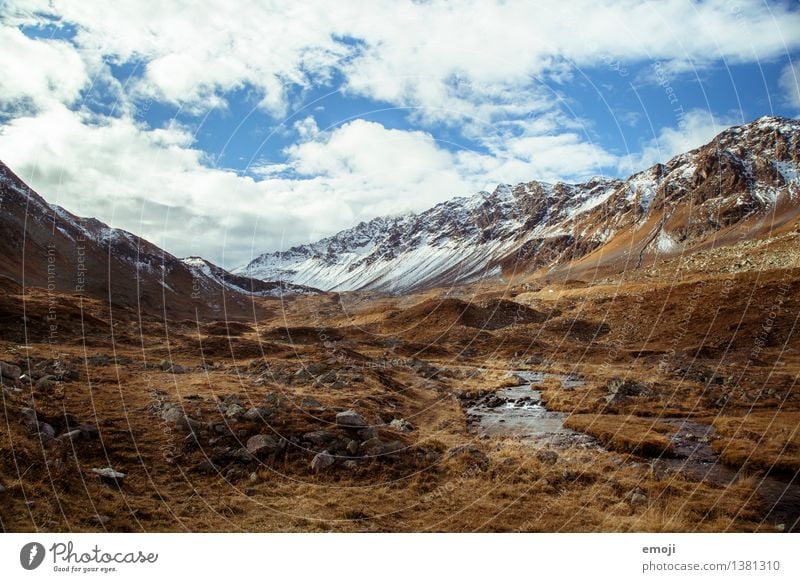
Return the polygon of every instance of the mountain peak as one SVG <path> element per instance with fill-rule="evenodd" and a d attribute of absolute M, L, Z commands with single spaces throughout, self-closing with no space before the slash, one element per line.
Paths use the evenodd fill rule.
<path fill-rule="evenodd" d="M 750 123 L 725 130 L 707 144 L 639 172 L 624 180 L 596 175 L 579 184 L 531 182 L 514 185 L 499 183 L 493 191 L 452 199 L 423 212 L 392 220 L 377 218 L 311 244 L 291 248 L 289 252 L 265 253 L 237 271 L 261 279 L 286 280 L 327 290 L 371 289 L 398 292 L 499 277 L 508 269 L 550 267 L 586 256 L 615 239 L 628 247 L 627 255 L 636 257 L 635 266 L 660 253 L 677 252 L 697 244 L 721 228 L 738 223 L 785 200 L 794 201 L 797 195 L 799 121 L 766 115 Z"/>

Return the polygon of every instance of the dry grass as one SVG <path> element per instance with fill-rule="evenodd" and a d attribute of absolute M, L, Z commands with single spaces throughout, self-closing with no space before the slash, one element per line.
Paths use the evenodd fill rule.
<path fill-rule="evenodd" d="M 669 437 L 664 435 L 674 433 L 675 427 L 650 419 L 618 415 L 580 414 L 569 415 L 565 422 L 565 426 L 574 430 L 592 435 L 608 448 L 616 451 L 654 457 L 673 454 L 673 447 Z"/>
<path fill-rule="evenodd" d="M 726 463 L 736 466 L 743 466 L 756 469 L 784 471 L 793 473 L 800 470 L 800 412 L 754 412 L 742 417 L 718 417 L 712 423 L 722 438 L 713 443 L 714 448 Z"/>

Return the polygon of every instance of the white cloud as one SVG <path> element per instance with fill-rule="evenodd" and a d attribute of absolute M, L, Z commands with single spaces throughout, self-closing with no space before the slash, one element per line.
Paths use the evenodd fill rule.
<path fill-rule="evenodd" d="M 647 168 L 659 162 L 665 162 L 676 155 L 693 149 L 705 144 L 718 134 L 733 125 L 740 124 L 744 120 L 728 115 L 714 115 L 711 111 L 700 109 L 694 109 L 685 113 L 680 119 L 676 127 L 668 127 L 662 128 L 658 135 L 642 146 L 641 152 L 622 157 L 619 163 L 620 171 L 628 173 L 634 173 Z"/>
<path fill-rule="evenodd" d="M 0 112 L 12 111 L 11 118 L 0 130 L 0 156 L 46 197 L 80 214 L 92 215 L 142 235 L 180 255 L 199 254 L 234 265 L 265 250 L 306 242 L 377 215 L 422 209 L 447 198 L 504 182 L 582 178 L 617 165 L 632 172 L 704 142 L 733 121 L 693 109 L 672 129 L 668 127 L 620 162 L 591 139 L 592 130 L 562 102 L 561 85 L 586 67 L 659 60 L 671 71 L 707 66 L 711 61 L 752 62 L 775 58 L 800 47 L 800 13 L 784 4 L 768 7 L 758 0 L 635 2 L 631 0 L 403 2 L 383 0 L 367 4 L 315 2 L 167 2 L 148 0 L 90 3 L 61 0 L 13 0 L 0 23 Z M 188 128 L 173 124 L 159 129 L 145 126 L 133 118 L 137 101 L 147 97 L 198 114 L 226 106 L 233 90 L 246 89 L 260 107 L 278 120 L 287 113 L 297 94 L 325 83 L 339 74 L 344 92 L 401 107 L 423 130 L 389 129 L 375 122 L 356 120 L 325 130 L 310 115 L 296 121 L 289 132 L 299 141 L 285 150 L 285 159 L 252 169 L 258 180 L 210 167 Z M 80 103 L 93 82 L 104 83 L 120 101 L 116 118 L 92 113 Z M 29 39 L 14 26 L 49 22 L 53 16 L 76 31 L 71 41 Z M 441 122 L 452 127 L 479 151 L 459 150 L 436 141 L 428 130 Z M 125 86 L 111 77 L 107 63 L 141 65 Z M 780 85 L 797 105 L 796 77 L 785 70 Z"/>
<path fill-rule="evenodd" d="M 0 111 L 11 108 L 26 110 L 43 108 L 55 103 L 71 104 L 77 101 L 81 91 L 90 82 L 84 63 L 76 49 L 67 42 L 48 40 L 32 40 L 15 28 L 0 26 Z"/>
<path fill-rule="evenodd" d="M 779 86 L 785 93 L 785 101 L 792 107 L 800 112 L 800 67 L 794 63 L 790 63 L 783 68 L 779 81 Z"/>

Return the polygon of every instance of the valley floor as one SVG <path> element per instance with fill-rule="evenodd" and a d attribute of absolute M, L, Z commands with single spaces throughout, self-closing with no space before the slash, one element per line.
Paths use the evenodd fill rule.
<path fill-rule="evenodd" d="M 797 477 L 800 466 L 800 356 L 795 322 L 800 311 L 800 272 L 793 270 L 663 276 L 646 270 L 592 284 L 577 280 L 528 280 L 503 287 L 439 290 L 401 298 L 361 293 L 300 297 L 285 301 L 261 299 L 274 315 L 258 321 L 171 321 L 109 308 L 100 302 L 33 289 L 2 297 L 3 420 L 0 424 L 0 528 L 5 531 L 785 531 L 800 528 Z M 52 307 L 58 334 L 39 324 Z M 16 381 L 14 365 L 26 376 Z"/>

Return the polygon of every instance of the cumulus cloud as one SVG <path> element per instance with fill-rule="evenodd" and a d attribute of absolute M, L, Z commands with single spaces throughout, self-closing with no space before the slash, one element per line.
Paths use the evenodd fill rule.
<path fill-rule="evenodd" d="M 71 44 L 62 41 L 30 39 L 17 29 L 12 27 L 0 27 L 0 73 L 0 111 L 35 111 L 56 103 L 72 104 L 78 100 L 82 91 L 89 81 L 86 67 L 77 50 Z"/>
<path fill-rule="evenodd" d="M 706 66 L 712 62 L 751 62 L 775 58 L 800 47 L 800 12 L 783 3 L 767 9 L 758 0 L 636 2 L 632 0 L 406 2 L 383 0 L 364 4 L 315 2 L 290 3 L 135 0 L 93 4 L 57 0 L 12 0 L 0 21 L 0 116 L 0 156 L 48 198 L 80 214 L 91 215 L 145 236 L 178 255 L 200 254 L 232 266 L 266 250 L 307 242 L 377 215 L 423 209 L 441 200 L 505 182 L 583 178 L 616 167 L 633 171 L 700 144 L 733 121 L 693 109 L 673 127 L 661 129 L 635 153 L 620 160 L 593 139 L 592 128 L 566 107 L 561 87 L 585 67 L 606 66 L 611 59 L 624 63 L 660 60 L 670 72 Z M 402 110 L 416 129 L 393 129 L 372 121 L 356 120 L 325 129 L 310 115 L 296 120 L 286 134 L 297 141 L 249 172 L 253 177 L 213 167 L 194 140 L 194 128 L 172 123 L 147 126 L 136 105 L 149 100 L 177 108 L 191 118 L 225 106 L 242 89 L 272 122 L 279 123 L 306 91 L 335 81 L 346 98 L 356 96 L 387 103 Z M 20 25 L 63 27 L 62 40 L 31 39 L 16 28 Z M 113 111 L 91 106 L 98 82 L 115 97 Z M 447 127 L 472 150 L 435 140 L 436 128 Z M 798 103 L 795 68 L 781 76 L 781 87 Z M 115 79 L 109 67 L 132 71 L 128 79 Z"/>
<path fill-rule="evenodd" d="M 676 127 L 665 127 L 654 137 L 643 145 L 640 153 L 628 155 L 620 158 L 619 165 L 622 172 L 629 173 L 637 172 L 660 162 L 665 162 L 676 155 L 698 147 L 706 143 L 719 133 L 732 126 L 743 122 L 743 119 L 728 115 L 715 115 L 710 111 L 702 109 L 693 109 L 682 115 Z"/>
<path fill-rule="evenodd" d="M 779 86 L 784 91 L 785 97 L 785 101 L 792 107 L 800 112 L 800 67 L 794 63 L 789 63 L 783 70 L 779 79 Z"/>

